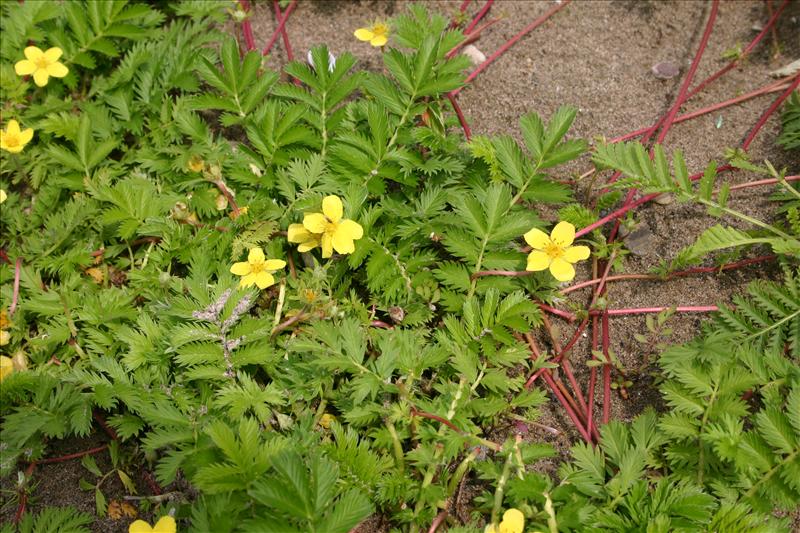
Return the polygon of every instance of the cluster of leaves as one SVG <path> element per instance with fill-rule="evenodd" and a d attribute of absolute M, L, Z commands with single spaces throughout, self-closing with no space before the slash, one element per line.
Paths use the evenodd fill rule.
<path fill-rule="evenodd" d="M 572 203 L 569 189 L 549 178 L 551 169 L 582 156 L 588 145 L 567 135 L 576 110 L 564 107 L 546 121 L 533 112 L 520 120 L 522 145 L 509 136 L 475 138 L 465 146 L 445 94 L 462 85 L 467 59 L 445 55 L 465 37 L 444 18 L 415 5 L 392 21 L 394 47 L 384 52 L 384 73 L 355 71 L 355 57 L 342 53 L 331 66 L 326 46 L 312 49 L 313 65 L 291 62 L 282 77 L 217 29 L 228 2 L 190 1 L 159 8 L 117 0 L 110 2 L 3 2 L 0 95 L 6 109 L 37 135 L 22 153 L 0 159 L 0 185 L 10 193 L 1 213 L 3 258 L 23 258 L 8 350 L 27 358 L 30 368 L 6 376 L 0 389 L 2 475 L 14 470 L 18 461 L 43 458 L 51 440 L 92 432 L 93 412 L 106 418 L 134 459 L 185 496 L 171 504 L 191 531 L 348 531 L 372 513 L 382 514 L 394 528 L 417 532 L 454 505 L 469 474 L 480 486 L 471 523 L 450 531 L 473 532 L 502 505 L 517 505 L 540 528 L 578 530 L 595 518 L 600 529 L 623 529 L 655 519 L 662 531 L 729 522 L 753 509 L 782 505 L 796 488 L 789 480 L 796 463 L 796 405 L 779 418 L 774 412 L 800 396 L 780 346 L 795 342 L 798 297 L 783 297 L 783 289 L 756 288 L 752 309 L 739 302 L 722 326 L 728 343 L 772 350 L 773 363 L 746 383 L 765 403 L 756 411 L 719 409 L 743 390 L 741 380 L 728 385 L 725 362 L 696 348 L 686 365 L 716 379 L 711 398 L 663 360 L 668 390 L 697 407 L 675 422 L 648 413 L 631 426 L 610 425 L 599 450 L 578 446 L 560 484 L 525 467 L 555 453 L 549 445 L 509 438 L 500 444 L 490 439 L 519 420 L 534 420 L 546 394 L 523 386 L 533 364 L 522 336 L 537 327 L 541 318 L 533 299 L 552 300 L 555 286 L 549 275 L 472 278 L 484 269 L 523 270 L 520 235 L 543 225 L 535 206 L 556 203 L 575 223 L 591 223 L 594 214 Z M 365 228 L 353 254 L 322 262 L 316 253 L 298 254 L 282 234 L 331 193 L 343 197 L 347 216 Z M 62 47 L 69 77 L 36 90 L 11 68 L 29 40 Z M 238 288 L 229 266 L 255 245 L 292 266 L 275 287 L 262 292 Z M 85 516 L 56 510 L 23 520 L 21 528 L 83 527 Z M 640 172 L 619 153 L 607 157 L 635 180 L 661 176 L 663 156 Z M 15 264 L 0 259 L 0 293 L 4 303 L 14 299 Z M 692 438 L 707 448 L 701 466 L 680 455 Z M 750 235 L 788 255 L 794 245 Z M 736 364 L 757 364 L 752 355 L 737 350 Z M 740 428 L 738 442 L 711 439 Z M 767 319 L 780 325 L 757 333 Z"/>

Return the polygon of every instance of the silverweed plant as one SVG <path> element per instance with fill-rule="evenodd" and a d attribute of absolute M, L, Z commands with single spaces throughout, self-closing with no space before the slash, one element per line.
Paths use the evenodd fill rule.
<path fill-rule="evenodd" d="M 26 511 L 27 491 L 38 464 L 91 456 L 113 448 L 149 482 L 139 507 L 153 519 L 132 522 L 130 532 L 347 532 L 381 523 L 384 530 L 519 533 L 526 531 L 788 531 L 789 522 L 773 513 L 800 502 L 800 320 L 798 192 L 783 173 L 733 152 L 731 164 L 770 175 L 782 213 L 775 223 L 756 220 L 728 207 L 729 185 L 717 190 L 711 165 L 695 189 L 678 151 L 671 171 L 660 146 L 651 161 L 643 144 L 599 144 L 591 154 L 598 169 L 613 168 L 624 175 L 593 209 L 580 205 L 555 174 L 590 150 L 586 142 L 568 135 L 577 110 L 564 105 L 546 119 L 532 112 L 519 119 L 520 138 L 462 135 L 463 118 L 454 96 L 467 81 L 468 60 L 455 52 L 471 38 L 451 19 L 416 5 L 390 20 L 355 30 L 356 38 L 383 51 L 380 72 L 359 69 L 353 56 L 315 47 L 306 61 L 291 61 L 280 74 L 265 67 L 247 20 L 249 2 L 191 0 L 153 5 L 122 0 L 58 2 L 2 3 L 0 62 L 2 117 L 0 284 L 3 305 L 0 368 L 0 474 L 21 479 L 16 521 L 0 531 L 86 531 L 92 516 L 54 505 L 35 515 Z M 604 297 L 574 314 L 557 308 L 577 265 L 593 256 L 608 266 L 600 286 L 626 251 L 600 233 L 601 212 L 632 188 L 675 195 L 755 226 L 755 231 L 715 225 L 655 276 L 664 277 L 724 250 L 768 246 L 781 263 L 783 281 L 757 282 L 730 307 L 722 306 L 695 341 L 665 348 L 655 359 L 666 411 L 648 410 L 630 423 L 595 419 L 555 341 L 552 354 L 538 348 L 538 333 L 551 331 L 545 311 L 587 321 L 609 311 Z M 538 428 L 538 409 L 551 397 L 562 405 L 582 440 L 565 457 L 531 431 L 524 437 L 515 427 Z M 107 434 L 114 444 L 65 457 L 50 457 L 54 442 L 95 432 Z M 781 143 L 791 150 L 797 126 L 795 96 L 787 105 Z M 223 30 L 230 14 L 244 32 L 244 46 Z M 608 357 L 593 366 L 608 375 L 625 371 Z M 540 214 L 543 206 L 556 206 L 561 217 L 546 221 Z M 552 476 L 536 466 L 545 458 L 560 465 Z M 97 515 L 107 514 L 106 498 L 97 498 Z"/>

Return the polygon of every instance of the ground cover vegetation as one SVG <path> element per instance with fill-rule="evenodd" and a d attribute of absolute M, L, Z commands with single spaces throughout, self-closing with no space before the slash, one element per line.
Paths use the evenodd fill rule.
<path fill-rule="evenodd" d="M 800 126 L 799 76 L 783 81 L 777 97 L 743 144 L 691 175 L 681 153 L 660 146 L 686 98 L 713 26 L 718 3 L 712 1 L 704 38 L 673 106 L 639 141 L 589 143 L 568 134 L 577 110 L 566 105 L 547 118 L 532 112 L 519 119 L 521 139 L 472 135 L 455 97 L 496 55 L 468 76 L 470 62 L 457 51 L 480 32 L 484 9 L 474 18 L 433 13 L 420 6 L 355 31 L 354 38 L 383 49 L 383 72 L 362 71 L 349 53 L 333 57 L 323 45 L 278 73 L 262 67 L 262 58 L 279 37 L 282 23 L 261 52 L 247 20 L 250 3 L 192 1 L 148 4 L 106 1 L 2 3 L 0 62 L 2 121 L 0 276 L 2 365 L 0 376 L 0 473 L 18 480 L 3 504 L 16 506 L 16 515 L 0 532 L 89 531 L 93 516 L 57 504 L 35 515 L 25 510 L 39 463 L 82 461 L 99 514 L 131 521 L 130 531 L 260 532 L 381 530 L 521 533 L 525 531 L 790 531 L 789 511 L 800 503 L 800 194 L 787 171 L 748 157 L 747 148 L 770 114 L 782 112 L 781 147 L 797 151 Z M 780 264 L 781 280 L 753 282 L 743 297 L 708 308 L 612 309 L 602 294 L 606 285 L 624 278 L 618 221 L 642 203 L 663 194 L 704 206 L 721 220 L 650 277 L 663 279 L 769 261 Z M 647 410 L 630 422 L 609 419 L 610 396 L 626 387 L 626 370 L 609 349 L 608 316 L 652 312 L 641 341 L 653 349 L 648 366 L 667 407 Z M 572 423 L 576 441 L 565 459 L 549 444 L 515 430 L 519 423 L 535 425 L 541 405 L 556 400 Z M 751 186 L 772 187 L 777 217 L 757 220 L 728 205 L 739 186 L 726 184 L 725 173 L 740 169 L 764 176 Z M 554 178 L 563 165 L 588 155 L 600 180 L 591 206 L 575 201 L 571 187 Z M 668 346 L 663 340 L 671 313 L 715 311 L 692 342 Z M 594 333 L 590 381 L 577 383 L 567 353 L 587 327 Z M 50 455 L 53 442 L 94 432 L 108 434 L 108 444 L 61 458 Z M 569 345 L 548 341 L 553 318 L 577 325 Z M 122 481 L 132 500 L 108 502 L 103 484 L 111 476 Z M 564 296 L 583 287 L 593 291 L 587 306 L 566 308 Z M 577 264 L 591 259 L 596 277 L 570 285 Z M 759 35 L 729 63 L 741 61 L 779 18 L 784 2 Z M 109 452 L 113 469 L 103 472 L 92 457 Z M 544 458 L 560 461 L 553 476 L 536 467 Z M 296 5 L 274 3 L 283 24 Z M 532 23 L 525 34 L 561 10 L 563 2 Z M 135 471 L 151 480 L 145 494 L 134 484 Z M 558 218 L 542 219 L 543 205 Z"/>

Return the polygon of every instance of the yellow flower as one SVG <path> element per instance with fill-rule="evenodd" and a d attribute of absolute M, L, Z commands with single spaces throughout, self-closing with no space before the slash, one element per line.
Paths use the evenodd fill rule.
<path fill-rule="evenodd" d="M 298 250 L 300 252 L 306 252 L 320 246 L 322 235 L 309 232 L 303 224 L 290 224 L 288 228 L 288 234 L 287 238 L 290 243 L 299 243 Z"/>
<path fill-rule="evenodd" d="M 363 235 L 363 229 L 357 222 L 347 219 L 342 219 L 343 213 L 343 204 L 337 196 L 328 196 L 323 199 L 322 206 L 322 213 L 305 214 L 303 225 L 307 231 L 313 234 L 320 234 L 320 241 L 323 258 L 328 258 L 332 256 L 333 250 L 341 254 L 349 254 L 355 250 L 354 241 L 360 239 Z"/>
<path fill-rule="evenodd" d="M 7 197 L 7 193 L 2 189 L 0 189 L 0 204 L 1 204 L 6 201 Z"/>
<path fill-rule="evenodd" d="M 129 533 L 176 533 L 176 523 L 173 517 L 169 516 L 164 516 L 158 520 L 158 522 L 152 527 L 146 522 L 142 520 L 137 520 L 129 525 Z"/>
<path fill-rule="evenodd" d="M 28 128 L 23 131 L 20 130 L 19 123 L 15 120 L 11 119 L 8 123 L 7 127 L 5 131 L 0 130 L 0 148 L 8 151 L 12 153 L 16 153 L 21 152 L 26 144 L 31 141 L 34 132 L 32 128 Z"/>
<path fill-rule="evenodd" d="M 559 281 L 568 281 L 574 278 L 575 272 L 572 263 L 587 259 L 590 254 L 590 249 L 586 246 L 571 246 L 575 235 L 575 228 L 572 224 L 562 221 L 557 224 L 549 236 L 541 230 L 534 228 L 524 235 L 525 241 L 534 249 L 528 256 L 526 270 L 531 271 L 540 271 L 548 268 L 555 279 Z"/>
<path fill-rule="evenodd" d="M 18 75 L 22 76 L 32 74 L 34 81 L 37 86 L 42 87 L 46 85 L 50 76 L 61 78 L 65 77 L 69 72 L 68 68 L 58 61 L 63 52 L 60 48 L 54 47 L 44 51 L 37 47 L 33 46 L 25 47 L 24 54 L 26 59 L 20 61 L 15 64 L 15 70 Z"/>
<path fill-rule="evenodd" d="M 496 527 L 492 524 L 488 524 L 483 533 L 522 533 L 524 528 L 524 516 L 522 512 L 515 508 L 511 508 L 504 513 L 503 518 L 499 525 Z"/>
<path fill-rule="evenodd" d="M 369 41 L 373 47 L 382 47 L 388 42 L 389 26 L 382 22 L 377 22 L 368 28 L 359 28 L 354 32 L 354 36 L 361 41 Z"/>
<path fill-rule="evenodd" d="M 205 167 L 205 162 L 200 158 L 196 156 L 192 156 L 189 160 L 187 164 L 187 168 L 191 171 L 196 172 L 201 172 Z"/>
<path fill-rule="evenodd" d="M 282 260 L 271 259 L 267 260 L 262 249 L 258 247 L 250 249 L 247 262 L 237 262 L 231 267 L 230 272 L 236 275 L 241 276 L 240 287 L 249 287 L 253 285 L 257 285 L 259 289 L 264 289 L 274 284 L 275 280 L 271 273 L 285 267 L 286 263 Z"/>
<path fill-rule="evenodd" d="M 13 360 L 6 356 L 0 356 L 0 382 L 2 382 L 6 377 L 14 372 L 14 367 Z"/>
<path fill-rule="evenodd" d="M 10 343 L 10 334 L 8 331 L 4 330 L 0 330 L 0 346 L 4 346 Z"/>
<path fill-rule="evenodd" d="M 319 421 L 319 425 L 325 429 L 329 429 L 332 422 L 336 420 L 336 417 L 333 415 L 328 413 L 324 413 L 320 419 Z"/>

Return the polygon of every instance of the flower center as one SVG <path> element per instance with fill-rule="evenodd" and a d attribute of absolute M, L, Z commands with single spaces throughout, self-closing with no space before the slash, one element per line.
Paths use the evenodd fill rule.
<path fill-rule="evenodd" d="M 563 248 L 555 243 L 551 242 L 545 246 L 544 251 L 551 259 L 557 259 L 563 255 Z"/>
<path fill-rule="evenodd" d="M 323 232 L 330 234 L 334 234 L 337 232 L 339 223 L 331 221 L 328 217 L 324 217 L 326 218 L 326 224 L 325 231 Z"/>
<path fill-rule="evenodd" d="M 375 24 L 372 29 L 372 33 L 376 36 L 382 36 L 387 34 L 388 32 L 388 26 L 384 24 Z"/>
<path fill-rule="evenodd" d="M 255 262 L 250 264 L 251 272 L 252 274 L 256 274 L 261 272 L 265 270 L 265 263 L 263 262 Z"/>
<path fill-rule="evenodd" d="M 11 147 L 15 147 L 19 146 L 20 142 L 19 137 L 15 135 L 8 135 L 10 136 L 6 136 L 6 142 L 7 146 Z"/>
<path fill-rule="evenodd" d="M 42 56 L 34 62 L 38 68 L 39 69 L 46 69 L 49 65 L 49 61 L 43 56 Z"/>

